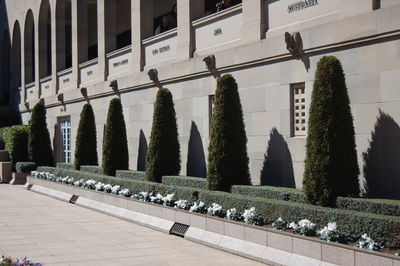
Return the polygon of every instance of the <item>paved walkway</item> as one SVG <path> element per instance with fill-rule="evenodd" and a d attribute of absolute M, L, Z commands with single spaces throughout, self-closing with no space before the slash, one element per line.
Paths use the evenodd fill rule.
<path fill-rule="evenodd" d="M 100 213 L 25 190 L 22 186 L 15 186 L 0 184 L 0 256 L 4 254 L 17 258 L 26 257 L 38 262 L 42 262 L 46 265 L 141 265 L 206 265 L 210 266 L 219 265 L 241 266 L 250 265 L 264 265 L 253 261 L 173 236 L 166 234 Z"/>

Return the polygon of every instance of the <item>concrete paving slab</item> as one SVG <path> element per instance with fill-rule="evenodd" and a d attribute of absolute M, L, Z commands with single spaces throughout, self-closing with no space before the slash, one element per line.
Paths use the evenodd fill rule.
<path fill-rule="evenodd" d="M 0 194 L 3 198 L 0 202 L 0 233 L 1 237 L 0 254 L 8 255 L 21 258 L 27 256 L 34 261 L 43 262 L 46 266 L 57 265 L 185 265 L 264 265 L 254 261 L 218 250 L 174 236 L 163 233 L 123 220 L 101 213 L 26 190 L 22 186 L 0 185 Z"/>

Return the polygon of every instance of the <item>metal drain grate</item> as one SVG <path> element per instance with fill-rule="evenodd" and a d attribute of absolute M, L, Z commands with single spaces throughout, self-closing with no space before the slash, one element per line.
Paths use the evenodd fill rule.
<path fill-rule="evenodd" d="M 80 196 L 74 195 L 73 195 L 69 201 L 69 203 L 75 204 L 77 200 L 79 197 Z"/>
<path fill-rule="evenodd" d="M 174 223 L 174 224 L 170 230 L 169 234 L 176 235 L 181 237 L 185 237 L 184 236 L 187 231 L 189 227 L 189 226 L 184 224 L 178 223 Z"/>
<path fill-rule="evenodd" d="M 33 184 L 30 184 L 27 186 L 26 187 L 27 190 L 31 190 L 31 189 L 33 186 Z"/>

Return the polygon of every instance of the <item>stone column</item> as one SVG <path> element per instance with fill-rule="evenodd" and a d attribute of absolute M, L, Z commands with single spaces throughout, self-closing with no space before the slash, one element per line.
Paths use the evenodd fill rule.
<path fill-rule="evenodd" d="M 103 81 L 107 80 L 108 72 L 107 74 L 106 55 L 106 22 L 105 14 L 106 2 L 109 0 L 98 0 L 97 5 L 97 12 L 98 20 L 97 18 L 98 26 L 98 36 L 97 34 L 98 40 L 98 79 L 99 81 Z"/>
<path fill-rule="evenodd" d="M 192 26 L 192 22 L 193 18 L 201 16 L 204 12 L 204 2 L 196 0 L 177 0 L 177 12 L 178 22 L 177 29 L 178 33 L 177 54 L 177 60 L 181 61 L 191 58 L 195 49 L 195 45 L 194 32 Z"/>
<path fill-rule="evenodd" d="M 131 64 L 134 72 L 140 72 L 143 68 L 144 62 L 142 45 L 141 38 L 142 40 L 141 19 L 141 0 L 131 0 L 131 38 L 132 42 L 131 49 L 131 56 L 132 60 Z"/>
<path fill-rule="evenodd" d="M 80 3 L 84 2 L 81 0 L 71 0 L 71 28 L 72 36 L 71 35 L 72 42 L 72 68 L 74 87 L 79 88 L 80 82 L 80 75 L 79 68 L 81 49 L 79 49 L 80 42 L 82 41 L 79 37 L 80 37 L 79 34 L 78 27 L 80 15 L 84 15 L 81 12 L 81 8 L 79 3 Z M 79 25 L 79 27 L 84 27 L 84 25 Z M 86 42 L 87 44 L 87 36 L 86 38 Z M 79 9 L 78 7 L 79 4 Z M 83 41 L 84 42 L 85 38 Z"/>
<path fill-rule="evenodd" d="M 52 82 L 54 90 L 54 94 L 57 94 L 58 90 L 57 67 L 57 60 L 60 60 L 59 59 L 57 55 L 57 33 L 58 35 L 57 28 L 56 7 L 55 3 L 54 5 L 50 5 L 51 13 L 51 47 L 49 47 L 51 50 L 51 70 Z"/>
<path fill-rule="evenodd" d="M 241 33 L 242 41 L 246 43 L 249 43 L 263 39 L 265 36 L 266 29 L 264 9 L 265 0 L 247 0 L 242 2 L 243 12 L 243 20 Z"/>

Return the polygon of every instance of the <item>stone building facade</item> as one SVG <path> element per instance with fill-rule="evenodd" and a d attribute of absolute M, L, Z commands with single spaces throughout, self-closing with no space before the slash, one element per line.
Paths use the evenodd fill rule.
<path fill-rule="evenodd" d="M 248 142 L 252 183 L 302 187 L 308 112 L 317 62 L 323 55 L 334 55 L 341 60 L 345 73 L 355 126 L 361 185 L 366 180 L 393 198 L 400 185 L 400 0 L 246 0 L 218 13 L 205 12 L 208 0 L 2 0 L 1 49 L 3 75 L 1 88 L 11 90 L 13 101 L 18 101 L 24 124 L 29 122 L 31 109 L 40 98 L 45 99 L 48 126 L 52 137 L 57 162 L 73 160 L 76 131 L 82 106 L 89 100 L 96 114 L 99 158 L 109 99 L 120 97 L 123 103 L 129 146 L 130 168 L 142 170 L 151 128 L 153 109 L 157 87 L 147 74 L 150 69 L 157 69 L 160 84 L 170 89 L 173 95 L 178 122 L 182 164 L 182 175 L 205 175 L 210 120 L 216 83 L 214 76 L 202 59 L 213 54 L 219 74 L 231 73 L 239 85 Z M 177 3 L 177 27 L 155 36 L 154 31 L 161 18 L 169 13 Z M 6 76 L 4 69 L 9 69 Z"/>

